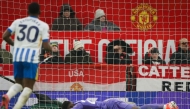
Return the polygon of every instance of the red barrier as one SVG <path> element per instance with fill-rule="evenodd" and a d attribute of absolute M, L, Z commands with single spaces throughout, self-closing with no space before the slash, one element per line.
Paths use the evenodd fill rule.
<path fill-rule="evenodd" d="M 134 54 L 131 55 L 132 61 L 133 59 L 133 64 L 142 64 L 142 59 L 150 47 L 158 47 L 160 53 L 160 57 L 167 61 L 168 63 L 170 55 L 170 54 L 176 51 L 176 47 L 178 46 L 179 42 L 178 42 L 182 37 L 187 38 L 190 40 L 189 37 L 190 32 L 180 31 L 170 31 L 160 32 L 156 31 L 148 32 L 138 32 L 59 32 L 53 31 L 55 32 L 50 32 L 51 40 L 51 41 L 55 41 L 59 42 L 59 47 L 61 55 L 66 55 L 71 50 L 73 46 L 73 42 L 77 39 L 81 40 L 84 44 L 85 46 L 85 50 L 89 52 L 91 56 L 93 61 L 96 63 L 104 63 L 104 61 L 106 54 L 106 46 L 107 44 L 115 39 L 120 39 L 124 40 L 128 43 L 130 44 L 134 51 Z M 3 48 L 4 47 L 9 44 L 3 43 L 2 44 Z M 8 45 L 5 49 L 10 50 L 9 46 Z M 0 39 L 1 43 L 2 39 Z"/>
<path fill-rule="evenodd" d="M 75 64 L 58 64 L 60 65 L 53 64 L 55 65 L 47 64 L 42 64 L 39 68 L 39 77 L 38 82 L 46 86 L 51 85 L 53 85 L 54 90 L 61 90 L 58 88 L 62 85 L 66 85 L 63 87 L 66 87 L 68 91 L 69 90 L 68 88 L 77 83 L 78 84 L 80 83 L 84 89 L 84 90 L 88 90 L 90 89 L 85 89 L 85 86 L 91 87 L 90 85 L 94 85 L 100 88 L 105 87 L 107 87 L 106 91 L 107 90 L 111 90 L 115 88 L 116 86 L 120 91 L 126 89 L 122 86 L 126 86 L 127 91 L 190 91 L 190 65 L 162 65 L 158 66 L 142 65 L 133 65 L 133 70 L 129 65 L 126 70 L 126 65 L 119 65 L 97 64 L 91 64 L 87 65 Z M 5 76 L 12 77 L 13 73 L 13 66 L 11 65 L 5 64 L 1 64 L 0 67 L 0 74 Z M 41 90 L 46 90 L 46 88 L 38 88 Z M 117 87 L 118 86 L 116 85 L 121 85 L 121 87 Z M 96 88 L 92 90 L 98 90 Z"/>
<path fill-rule="evenodd" d="M 100 90 L 105 91 L 125 91 L 126 89 L 126 65 L 117 65 L 97 64 L 82 65 L 80 64 L 67 64 L 59 65 L 43 64 L 39 66 L 38 75 L 38 80 L 35 86 L 35 89 L 40 90 L 48 90 L 63 91 L 73 90 L 77 91 L 82 88 L 82 90 L 87 91 L 96 91 Z M 13 77 L 13 66 L 11 65 L 0 64 L 0 74 L 9 77 Z M 1 78 L 0 77 L 0 82 L 6 81 Z M 2 89 L 0 88 L 0 90 L 4 90 Z"/>

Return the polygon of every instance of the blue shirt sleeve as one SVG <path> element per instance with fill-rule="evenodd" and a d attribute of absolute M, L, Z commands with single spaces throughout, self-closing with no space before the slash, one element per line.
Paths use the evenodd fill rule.
<path fill-rule="evenodd" d="M 12 33 L 12 30 L 9 28 L 6 30 L 10 33 Z"/>
<path fill-rule="evenodd" d="M 43 42 L 49 42 L 49 39 L 43 39 Z"/>

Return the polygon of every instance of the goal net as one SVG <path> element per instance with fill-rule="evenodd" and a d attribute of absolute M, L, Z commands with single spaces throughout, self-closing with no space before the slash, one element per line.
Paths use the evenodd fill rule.
<path fill-rule="evenodd" d="M 57 47 L 58 51 L 57 61 L 54 64 L 52 57 L 42 49 L 38 74 L 39 74 L 38 79 L 34 87 L 35 93 L 44 94 L 48 96 L 53 101 L 58 101 L 62 102 L 68 100 L 74 101 L 81 100 L 101 101 L 110 98 L 117 98 L 126 102 L 133 102 L 140 106 L 153 103 L 160 104 L 167 103 L 174 100 L 178 105 L 180 109 L 190 109 L 190 68 L 189 64 L 170 64 L 170 58 L 173 53 L 178 50 L 178 47 L 186 47 L 190 45 L 179 41 L 183 38 L 187 38 L 182 41 L 188 42 L 189 38 L 189 12 L 190 2 L 186 0 L 140 0 L 79 0 L 32 0 L 39 3 L 41 7 L 41 13 L 39 19 L 50 25 L 50 41 L 52 45 Z M 27 16 L 27 6 L 33 1 L 31 0 L 0 0 L 0 33 L 2 34 L 11 24 L 15 19 L 22 18 Z M 12 59 L 13 47 L 8 45 L 1 37 L 0 42 L 1 47 L 0 55 L 3 59 L 3 63 L 0 63 L 0 74 L 13 80 L 13 70 Z M 131 47 L 133 52 L 128 52 L 115 61 L 113 52 L 108 65 L 106 58 L 109 51 L 107 45 L 116 40 L 123 40 L 120 42 L 114 42 L 121 44 L 124 50 L 127 45 L 122 45 L 123 41 Z M 143 64 L 145 55 L 152 46 L 158 48 L 159 56 L 166 64 L 159 63 L 150 61 L 153 65 Z M 77 59 L 71 57 L 72 52 L 77 40 L 80 41 L 80 46 L 84 45 L 85 52 L 90 54 L 90 58 L 83 56 Z M 0 77 L 0 96 L 6 93 L 12 83 Z M 38 105 L 40 101 L 35 94 L 32 94 L 24 108 L 28 108 L 35 105 Z M 72 20 L 64 18 L 68 13 L 61 12 L 68 9 L 62 8 L 63 5 L 68 7 L 68 3 L 72 9 L 72 16 L 74 12 L 76 18 L 71 18 Z M 16 95 L 10 102 L 9 108 L 12 108 L 16 102 L 19 95 Z M 180 59 L 181 61 L 185 60 L 186 62 L 190 61 L 190 53 L 187 52 L 184 59 Z M 107 22 L 104 24 L 99 22 L 101 19 L 105 20 L 100 16 L 105 16 Z M 57 104 L 52 102 L 43 106 L 53 107 Z M 76 60 L 87 62 L 84 64 L 74 64 Z M 131 62 L 125 61 L 121 61 L 129 55 Z M 68 31 L 69 28 L 73 31 Z"/>

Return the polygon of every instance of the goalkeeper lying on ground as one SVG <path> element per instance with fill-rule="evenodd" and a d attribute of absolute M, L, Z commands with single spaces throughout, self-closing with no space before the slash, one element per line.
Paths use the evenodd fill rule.
<path fill-rule="evenodd" d="M 112 98 L 114 99 L 110 99 L 103 101 L 99 101 L 93 102 L 86 100 L 82 100 L 78 101 L 75 103 L 74 104 L 70 101 L 65 101 L 62 106 L 62 109 L 179 109 L 175 102 L 173 102 L 173 101 L 166 104 L 149 104 L 139 107 L 134 104 L 130 103 L 128 103 Z"/>

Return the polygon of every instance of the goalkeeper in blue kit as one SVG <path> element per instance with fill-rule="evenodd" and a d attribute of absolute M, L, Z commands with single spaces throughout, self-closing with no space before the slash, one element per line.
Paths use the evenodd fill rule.
<path fill-rule="evenodd" d="M 112 98 L 114 99 L 110 99 L 103 101 L 99 101 L 93 102 L 86 100 L 82 100 L 78 101 L 75 103 L 74 104 L 70 101 L 65 101 L 62 106 L 62 109 L 179 109 L 175 102 L 172 101 L 166 104 L 147 104 L 140 107 L 136 106 L 136 104 L 128 103 L 124 102 L 120 100 L 116 99 Z"/>

